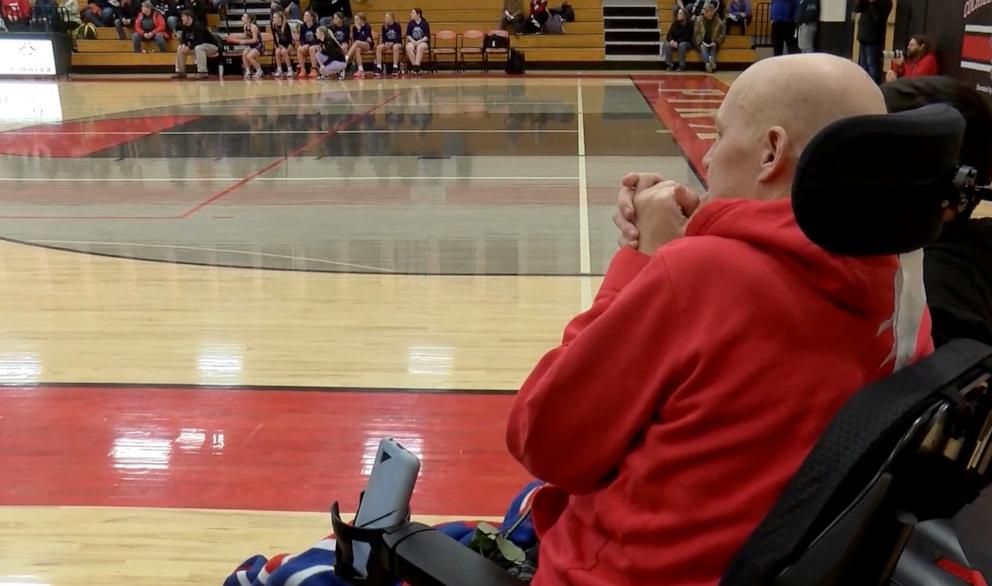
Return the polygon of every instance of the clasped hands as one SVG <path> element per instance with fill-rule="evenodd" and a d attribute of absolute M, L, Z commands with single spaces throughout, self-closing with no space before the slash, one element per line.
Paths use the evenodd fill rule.
<path fill-rule="evenodd" d="M 618 198 L 618 208 L 613 221 L 620 231 L 619 246 L 634 248 L 645 254 L 652 255 L 663 245 L 683 236 L 690 217 L 700 206 L 700 195 L 687 187 L 654 173 L 629 173 L 623 179 Z"/>

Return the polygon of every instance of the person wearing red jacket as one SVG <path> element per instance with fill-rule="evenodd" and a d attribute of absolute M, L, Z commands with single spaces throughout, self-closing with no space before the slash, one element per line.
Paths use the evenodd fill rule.
<path fill-rule="evenodd" d="M 886 81 L 893 81 L 899 78 L 906 77 L 910 78 L 936 75 L 940 74 L 933 43 L 929 38 L 922 35 L 915 35 L 909 39 L 905 58 L 901 57 L 892 58 L 891 69 L 886 74 Z"/>
<path fill-rule="evenodd" d="M 139 14 L 134 19 L 134 32 L 132 36 L 133 49 L 135 53 L 142 53 L 142 41 L 153 40 L 161 53 L 166 51 L 166 41 L 170 36 L 165 18 L 154 7 L 153 3 L 149 0 L 142 1 Z"/>
<path fill-rule="evenodd" d="M 518 392 L 506 427 L 509 450 L 534 476 L 550 483 L 533 498 L 533 520 L 541 540 L 535 585 L 661 584 L 668 586 L 715 586 L 738 549 L 772 506 L 837 411 L 858 389 L 933 351 L 922 288 L 922 253 L 856 258 L 836 256 L 814 245 L 797 226 L 789 197 L 799 154 L 816 132 L 842 117 L 887 113 L 879 88 L 852 62 L 822 53 L 771 58 L 754 64 L 733 83 L 716 117 L 717 139 L 704 160 L 710 186 L 703 196 L 657 175 L 627 175 L 617 219 L 624 245 L 613 258 L 591 308 L 566 325 L 562 343 L 543 357 Z"/>

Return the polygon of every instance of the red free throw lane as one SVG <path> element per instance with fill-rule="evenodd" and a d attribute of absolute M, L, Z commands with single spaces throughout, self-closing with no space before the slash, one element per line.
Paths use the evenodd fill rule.
<path fill-rule="evenodd" d="M 355 510 L 380 438 L 393 437 L 422 457 L 422 469 L 413 502 L 415 514 L 500 515 L 529 475 L 506 453 L 503 430 L 513 398 L 508 395 L 455 393 L 315 392 L 288 390 L 226 390 L 195 388 L 134 387 L 0 387 L 0 466 L 0 505 L 73 505 L 217 508 L 301 511 L 326 511 L 331 501 L 340 500 L 344 510 Z"/>
<path fill-rule="evenodd" d="M 699 177 L 705 183 L 705 171 L 702 162 L 713 141 L 700 136 L 714 133 L 715 116 L 705 115 L 688 115 L 687 109 L 709 109 L 716 111 L 721 104 L 712 100 L 722 100 L 729 88 L 726 84 L 710 76 L 669 75 L 653 77 L 634 77 L 634 83 L 666 127 L 670 131 Z"/>
<path fill-rule="evenodd" d="M 106 119 L 71 122 L 60 124 L 39 126 L 0 133 L 0 154 L 23 156 L 72 158 L 85 157 L 92 153 L 175 127 L 200 118 L 200 116 L 141 116 L 141 117 Z"/>

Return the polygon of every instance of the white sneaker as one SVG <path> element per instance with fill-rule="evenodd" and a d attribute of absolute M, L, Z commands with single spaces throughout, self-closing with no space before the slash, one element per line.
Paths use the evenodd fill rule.
<path fill-rule="evenodd" d="M 253 77 L 256 79 L 260 79 L 263 77 L 263 73 L 261 70 L 257 70 L 254 74 Z"/>
<path fill-rule="evenodd" d="M 281 69 L 282 68 L 277 68 L 273 74 L 274 78 L 278 78 L 282 77 L 283 73 Z"/>
<path fill-rule="evenodd" d="M 251 73 L 250 71 L 246 71 L 244 74 L 244 79 L 246 80 L 250 80 L 251 78 Z"/>

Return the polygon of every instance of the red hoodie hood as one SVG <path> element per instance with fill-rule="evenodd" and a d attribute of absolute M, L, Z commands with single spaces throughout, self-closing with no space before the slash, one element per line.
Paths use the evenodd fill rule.
<path fill-rule="evenodd" d="M 745 200 L 717 200 L 702 205 L 692 216 L 686 228 L 686 236 L 715 236 L 741 241 L 774 256 L 781 262 L 788 264 L 796 273 L 839 305 L 859 313 L 870 314 L 892 311 L 892 306 L 881 307 L 877 292 L 879 287 L 890 289 L 894 286 L 892 278 L 899 266 L 897 256 L 849 257 L 832 254 L 810 241 L 797 224 L 790 200 L 761 201 Z"/>

